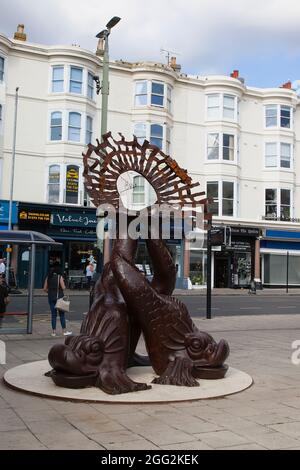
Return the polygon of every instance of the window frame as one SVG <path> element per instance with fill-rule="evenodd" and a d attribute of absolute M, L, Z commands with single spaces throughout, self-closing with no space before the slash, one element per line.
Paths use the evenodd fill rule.
<path fill-rule="evenodd" d="M 69 93 L 77 95 L 83 95 L 84 85 L 84 68 L 80 66 L 74 65 L 70 65 L 69 70 L 69 85 L 68 89 Z M 72 69 L 81 71 L 81 81 L 72 79 Z M 80 91 L 81 92 L 74 91 L 70 88 L 72 88 L 71 84 L 72 82 L 81 84 Z"/>
<path fill-rule="evenodd" d="M 227 179 L 215 180 L 206 180 L 206 191 L 207 197 L 209 197 L 208 192 L 208 185 L 213 184 L 217 185 L 218 197 L 214 199 L 214 204 L 217 204 L 218 212 L 212 214 L 218 217 L 228 217 L 232 218 L 237 217 L 238 203 L 237 182 L 231 179 Z M 224 184 L 227 183 L 232 184 L 233 194 L 233 198 L 224 198 Z M 224 201 L 228 200 L 232 201 L 232 208 L 233 212 L 232 215 L 224 214 Z"/>
<path fill-rule="evenodd" d="M 0 66 L 0 83 L 4 83 L 5 79 L 5 72 L 6 62 L 6 58 L 4 56 L 0 55 L 0 65 L 2 61 L 3 65 L 2 70 Z M 2 78 L 1 76 L 2 74 Z"/>
<path fill-rule="evenodd" d="M 61 201 L 61 165 L 57 163 L 52 163 L 48 165 L 47 187 L 47 203 L 50 204 L 59 204 Z M 50 183 L 50 171 L 52 167 L 56 167 L 60 170 L 58 172 L 59 174 L 59 178 L 58 183 Z M 58 201 L 55 201 L 51 200 L 50 202 L 50 189 L 51 185 L 58 185 Z"/>
<path fill-rule="evenodd" d="M 87 98 L 93 101 L 94 101 L 94 92 L 95 94 L 94 85 L 94 78 L 93 80 L 94 74 L 89 70 L 87 70 L 87 90 L 86 94 Z M 91 76 L 91 84 L 89 80 Z M 91 94 L 90 92 L 91 90 Z"/>
<path fill-rule="evenodd" d="M 59 185 L 59 202 L 52 202 L 52 204 L 59 205 L 63 204 L 68 206 L 72 206 L 76 207 L 85 205 L 84 185 L 83 170 L 83 166 L 81 162 L 77 162 L 71 163 L 72 162 L 63 163 L 55 161 L 48 162 L 46 169 L 46 186 L 45 197 L 46 203 L 50 204 L 49 199 L 49 174 L 51 166 L 58 166 L 60 174 Z M 71 165 L 78 167 L 79 174 L 78 187 L 78 198 L 77 203 L 66 203 L 66 183 L 67 167 Z"/>
<path fill-rule="evenodd" d="M 82 113 L 78 111 L 69 111 L 68 114 L 68 119 L 67 138 L 68 142 L 77 143 L 82 144 Z M 74 125 L 71 125 L 70 123 L 70 119 L 71 115 L 76 115 L 80 116 L 80 123 L 79 127 Z M 72 129 L 79 129 L 79 140 L 75 140 L 70 138 L 70 130 Z"/>
<path fill-rule="evenodd" d="M 206 152 L 205 163 L 218 163 L 233 164 L 238 165 L 238 162 L 237 158 L 239 154 L 237 147 L 239 140 L 236 132 L 211 130 L 206 133 Z M 213 149 L 214 147 L 209 145 L 209 136 L 213 135 L 218 136 L 218 158 L 208 158 L 209 154 L 208 149 Z M 233 137 L 233 147 L 229 146 L 224 146 L 224 137 L 225 135 Z M 228 159 L 224 158 L 224 148 L 232 149 L 233 159 Z"/>
<path fill-rule="evenodd" d="M 0 104 L 0 135 L 4 134 L 3 133 L 3 126 L 4 128 L 3 124 L 4 118 L 3 119 L 4 113 L 4 106 L 1 102 Z"/>
<path fill-rule="evenodd" d="M 158 108 L 167 108 L 166 102 L 167 103 L 166 91 L 166 87 L 164 82 L 157 80 L 151 80 L 151 84 L 150 101 L 150 106 Z M 163 89 L 163 93 L 158 93 L 153 91 L 153 85 L 162 85 Z M 162 97 L 162 104 L 153 103 L 152 101 L 153 97 Z"/>
<path fill-rule="evenodd" d="M 269 129 L 284 129 L 290 131 L 292 131 L 294 126 L 293 124 L 294 114 L 294 110 L 292 106 L 293 105 L 278 103 L 270 103 L 268 104 L 264 104 L 264 129 L 268 130 Z M 267 109 L 270 108 L 276 109 L 276 124 L 274 125 L 267 125 Z M 282 108 L 289 108 L 290 114 L 289 118 L 282 116 Z M 282 119 L 289 119 L 289 127 L 287 126 L 282 126 Z M 275 117 L 275 113 L 272 117 L 273 118 Z"/>
<path fill-rule="evenodd" d="M 282 140 L 270 140 L 264 142 L 264 169 L 270 171 L 274 170 L 281 171 L 293 171 L 294 163 L 294 148 L 293 143 Z M 290 152 L 289 160 L 290 166 L 282 166 L 282 160 L 284 160 L 282 153 L 282 146 L 284 145 L 289 146 Z M 272 155 L 267 155 L 267 145 L 272 145 L 276 146 L 276 154 Z M 276 159 L 276 165 L 267 166 L 267 157 L 272 157 Z"/>
<path fill-rule="evenodd" d="M 274 186 L 272 187 L 265 186 L 264 191 L 264 218 L 267 220 L 281 220 L 285 221 L 293 218 L 294 209 L 293 204 L 293 190 L 290 188 Z M 267 204 L 266 193 L 269 189 L 276 192 L 276 202 Z M 267 217 L 267 206 L 276 206 L 276 217 Z M 289 191 L 289 204 L 282 204 L 282 191 Z M 282 209 L 284 207 L 289 207 L 289 217 L 284 219 L 281 215 Z"/>
<path fill-rule="evenodd" d="M 157 145 L 151 141 L 151 137 L 160 139 L 160 137 L 151 135 L 151 130 L 152 126 L 158 125 L 158 126 L 162 127 L 162 146 L 161 150 L 163 153 L 167 153 L 167 149 L 171 150 L 170 149 L 171 143 L 171 127 L 164 123 L 153 121 L 149 122 L 143 121 L 134 121 L 133 126 L 132 133 L 137 137 L 139 144 L 140 142 L 141 146 L 144 140 L 148 140 L 152 145 Z M 136 126 L 141 126 L 146 133 L 143 135 L 137 135 Z"/>
<path fill-rule="evenodd" d="M 150 107 L 156 109 L 165 109 L 168 113 L 172 114 L 172 95 L 173 87 L 168 83 L 161 80 L 151 79 L 152 80 L 146 79 L 138 79 L 134 81 L 134 107 L 137 108 Z M 155 84 L 163 85 L 163 95 L 158 93 L 154 93 L 152 90 L 152 85 Z M 138 83 L 146 83 L 146 93 L 137 93 L 136 91 Z M 152 96 L 163 96 L 163 105 L 152 103 Z M 146 96 L 145 104 L 139 104 L 135 101 L 137 96 Z"/>
<path fill-rule="evenodd" d="M 214 91 L 206 93 L 206 107 L 205 105 L 206 113 L 206 121 L 221 121 L 238 123 L 239 117 L 239 98 L 237 95 L 223 91 Z M 209 106 L 209 99 L 213 96 L 218 97 L 219 102 L 218 106 Z M 230 108 L 225 105 L 225 98 L 234 98 L 234 108 Z M 229 117 L 224 115 L 224 109 L 233 109 L 233 117 Z M 209 116 L 209 109 L 217 109 L 215 116 Z"/>
<path fill-rule="evenodd" d="M 52 110 L 54 111 L 50 111 L 50 124 L 49 128 L 50 132 L 49 137 L 50 142 L 59 142 L 63 141 L 63 130 L 64 126 L 63 121 L 63 112 L 59 110 Z M 60 127 L 61 129 L 61 138 L 59 139 L 52 139 L 52 130 L 53 128 L 57 128 Z M 59 125 L 52 125 L 52 116 L 55 114 L 60 114 L 61 119 L 61 123 L 59 127 Z"/>
<path fill-rule="evenodd" d="M 60 93 L 64 93 L 65 91 L 65 67 L 64 65 L 56 64 L 55 65 L 51 65 L 51 93 L 53 94 Z M 62 77 L 64 78 L 57 80 L 59 79 L 54 79 L 54 70 L 56 69 L 62 69 Z M 57 82 L 62 82 L 62 90 L 56 91 L 53 90 L 53 84 Z"/>
<path fill-rule="evenodd" d="M 88 114 L 86 114 L 85 125 L 85 144 L 88 144 L 92 142 L 93 132 L 93 117 Z M 88 124 L 89 120 L 91 124 L 90 128 L 88 128 Z M 90 136 L 88 139 L 88 135 Z"/>
<path fill-rule="evenodd" d="M 132 204 L 134 204 L 136 206 L 141 205 L 145 205 L 146 191 L 144 180 L 145 181 L 144 177 L 141 175 L 134 175 L 132 179 Z M 142 180 L 143 184 L 144 185 L 135 186 L 135 180 L 138 179 L 139 178 Z M 142 195 L 143 196 L 143 200 L 138 202 L 134 201 L 134 196 L 140 196 Z M 142 190 L 136 191 L 134 190 L 138 187 L 138 188 L 142 188 Z"/>

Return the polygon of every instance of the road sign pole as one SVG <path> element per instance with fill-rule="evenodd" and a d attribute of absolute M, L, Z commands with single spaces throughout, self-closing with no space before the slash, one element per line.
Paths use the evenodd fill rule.
<path fill-rule="evenodd" d="M 211 225 L 210 225 L 207 231 L 207 286 L 206 313 L 206 317 L 207 319 L 211 319 L 211 267 L 212 255 L 211 234 Z"/>

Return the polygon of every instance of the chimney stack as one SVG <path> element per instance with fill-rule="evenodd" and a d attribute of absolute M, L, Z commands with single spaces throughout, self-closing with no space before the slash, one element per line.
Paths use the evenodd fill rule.
<path fill-rule="evenodd" d="M 292 83 L 289 79 L 289 81 L 283 84 L 280 88 L 291 89 L 292 89 Z"/>
<path fill-rule="evenodd" d="M 239 70 L 235 70 L 229 75 L 233 78 L 238 79 L 239 77 Z"/>
<path fill-rule="evenodd" d="M 181 68 L 181 65 L 177 64 L 176 61 L 176 57 L 171 57 L 169 65 L 174 71 L 179 72 L 180 72 Z"/>
<path fill-rule="evenodd" d="M 17 40 L 22 41 L 26 41 L 27 37 L 27 36 L 24 32 L 24 24 L 19 24 L 17 28 L 17 32 L 14 33 L 14 39 Z"/>
<path fill-rule="evenodd" d="M 104 38 L 99 38 L 97 46 L 96 55 L 102 57 L 104 54 L 105 42 Z"/>

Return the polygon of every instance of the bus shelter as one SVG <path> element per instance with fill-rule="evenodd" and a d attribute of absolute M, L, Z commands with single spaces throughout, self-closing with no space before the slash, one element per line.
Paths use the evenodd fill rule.
<path fill-rule="evenodd" d="M 7 314 L 4 314 L 4 326 L 0 328 L 0 334 L 32 334 L 33 318 L 34 281 L 36 264 L 36 247 L 41 246 L 46 248 L 50 246 L 61 245 L 61 243 L 56 242 L 48 236 L 42 233 L 33 231 L 11 230 L 0 230 L 0 245 L 10 245 L 14 246 L 25 245 L 29 247 L 29 268 L 27 301 L 22 297 L 24 299 L 24 303 L 27 307 L 26 311 L 21 311 L 17 309 L 11 312 L 11 306 L 8 310 Z M 14 299 L 18 297 L 13 297 L 11 300 L 11 304 L 13 304 Z M 22 320 L 18 322 L 18 320 L 22 315 Z"/>

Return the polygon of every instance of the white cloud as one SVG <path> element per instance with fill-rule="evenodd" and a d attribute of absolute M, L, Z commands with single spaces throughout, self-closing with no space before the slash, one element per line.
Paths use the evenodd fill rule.
<path fill-rule="evenodd" d="M 299 32 L 300 16 L 300 2 L 296 0 L 229 0 L 153 0 L 149 2 L 138 0 L 111 0 L 107 2 L 96 0 L 1 0 L 0 30 L 11 37 L 18 23 L 25 23 L 28 41 L 51 44 L 69 44 L 76 43 L 89 49 L 95 49 L 97 41 L 94 36 L 101 30 L 112 16 L 118 15 L 123 19 L 115 28 L 110 41 L 111 57 L 126 60 L 150 60 L 165 61 L 164 57 L 160 54 L 160 48 L 169 49 L 180 53 L 178 60 L 187 72 L 203 74 L 210 72 L 222 73 L 232 64 L 238 65 L 238 61 L 257 57 L 272 57 L 282 54 L 298 57 L 300 49 L 300 36 Z"/>

